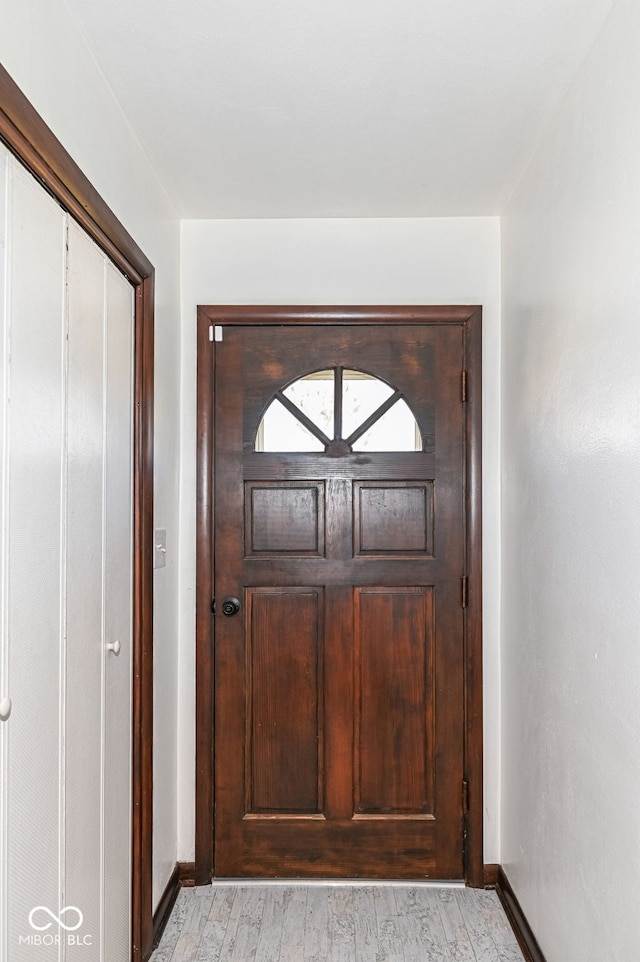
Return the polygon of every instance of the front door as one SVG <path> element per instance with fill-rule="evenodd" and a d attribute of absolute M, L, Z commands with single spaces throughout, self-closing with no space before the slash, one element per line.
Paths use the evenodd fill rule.
<path fill-rule="evenodd" d="M 462 396 L 463 330 L 461 325 L 402 324 L 265 326 L 224 326 L 215 364 L 215 875 L 230 877 L 315 877 L 462 878 L 463 872 L 464 682 L 464 422 Z"/>

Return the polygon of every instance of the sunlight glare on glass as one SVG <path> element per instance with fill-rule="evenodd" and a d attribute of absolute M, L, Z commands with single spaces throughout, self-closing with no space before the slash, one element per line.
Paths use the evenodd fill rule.
<path fill-rule="evenodd" d="M 352 370 L 343 370 L 343 414 L 342 437 L 346 438 L 374 412 L 393 392 L 393 388 L 389 385 L 370 375 Z"/>
<path fill-rule="evenodd" d="M 324 446 L 321 441 L 305 428 L 282 404 L 278 399 L 274 399 L 267 410 L 261 423 L 256 440 L 256 451 L 289 453 L 294 452 L 299 452 L 303 453 L 324 451 Z"/>
<path fill-rule="evenodd" d="M 303 377 L 290 384 L 282 393 L 291 401 L 330 438 L 333 437 L 334 399 L 334 370 L 324 370 Z"/>
<path fill-rule="evenodd" d="M 370 429 L 353 444 L 353 451 L 387 452 L 400 451 L 422 451 L 422 439 L 414 416 L 404 400 L 399 399 L 383 416 L 372 425 Z"/>

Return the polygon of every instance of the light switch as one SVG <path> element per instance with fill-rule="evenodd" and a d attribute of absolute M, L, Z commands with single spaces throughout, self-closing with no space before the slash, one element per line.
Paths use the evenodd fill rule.
<path fill-rule="evenodd" d="M 154 529 L 154 568 L 156 569 L 166 566 L 166 529 Z"/>

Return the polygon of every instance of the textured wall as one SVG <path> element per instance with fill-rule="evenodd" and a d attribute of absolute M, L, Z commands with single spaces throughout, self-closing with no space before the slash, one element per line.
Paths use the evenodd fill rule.
<path fill-rule="evenodd" d="M 502 860 L 549 962 L 631 962 L 640 953 L 640 626 L 638 615 L 640 570 L 640 407 L 638 381 L 640 339 L 640 60 L 637 55 L 640 7 L 635 0 L 620 0 L 578 75 L 571 94 L 542 141 L 503 218 L 502 545 L 503 560 L 502 659 Z"/>

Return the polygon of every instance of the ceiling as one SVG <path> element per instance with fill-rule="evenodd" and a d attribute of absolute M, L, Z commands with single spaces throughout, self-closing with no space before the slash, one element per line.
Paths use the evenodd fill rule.
<path fill-rule="evenodd" d="M 451 216 L 499 214 L 518 180 L 543 127 L 558 106 L 614 0 L 67 0 L 100 66 L 182 218 Z"/>

